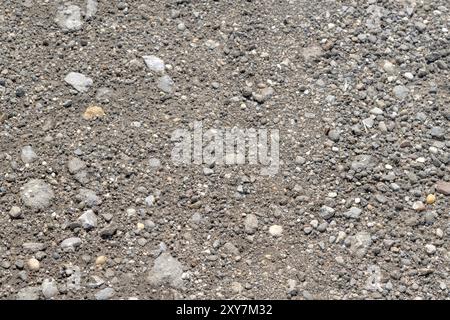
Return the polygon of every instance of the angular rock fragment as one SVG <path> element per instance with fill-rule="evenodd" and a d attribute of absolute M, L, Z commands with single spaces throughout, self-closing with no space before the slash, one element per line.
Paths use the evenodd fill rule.
<path fill-rule="evenodd" d="M 168 253 L 164 252 L 159 257 L 155 259 L 154 264 L 149 274 L 148 279 L 151 285 L 156 286 L 166 285 L 170 286 L 174 288 L 179 288 L 183 286 L 183 281 L 182 277 L 183 273 L 183 269 L 182 265 L 178 260 L 174 258 Z"/>

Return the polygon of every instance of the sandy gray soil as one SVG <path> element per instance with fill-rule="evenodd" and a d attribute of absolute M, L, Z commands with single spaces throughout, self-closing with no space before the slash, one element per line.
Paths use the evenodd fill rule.
<path fill-rule="evenodd" d="M 0 4 L 0 299 L 230 299 L 447 299 L 450 293 L 450 77 L 450 3 L 446 0 L 351 0 L 319 1 L 145 0 L 112 1 L 76 0 L 58 1 L 2 0 Z M 253 128 L 279 132 L 279 168 L 271 175 L 263 175 L 259 164 L 176 164 L 172 158 L 174 130 L 191 130 L 200 120 L 204 129 Z"/>

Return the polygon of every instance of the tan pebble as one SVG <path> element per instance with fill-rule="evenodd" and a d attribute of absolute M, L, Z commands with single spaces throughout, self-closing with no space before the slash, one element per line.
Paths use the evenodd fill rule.
<path fill-rule="evenodd" d="M 40 266 L 40 262 L 36 259 L 34 258 L 32 258 L 28 260 L 27 263 L 28 268 L 32 271 L 36 271 L 39 270 Z"/>
<path fill-rule="evenodd" d="M 434 194 L 429 194 L 426 199 L 426 203 L 429 204 L 431 204 L 435 203 L 436 199 L 436 198 Z"/>
<path fill-rule="evenodd" d="M 143 230 L 145 227 L 146 226 L 142 223 L 138 223 L 137 226 L 138 230 Z"/>
<path fill-rule="evenodd" d="M 83 115 L 83 118 L 86 120 L 91 120 L 97 118 L 99 118 L 105 116 L 105 112 L 104 111 L 101 107 L 97 106 L 89 106 L 85 111 Z"/>
<path fill-rule="evenodd" d="M 96 259 L 95 264 L 98 266 L 104 265 L 106 263 L 107 259 L 107 257 L 102 255 L 103 256 L 98 256 Z"/>

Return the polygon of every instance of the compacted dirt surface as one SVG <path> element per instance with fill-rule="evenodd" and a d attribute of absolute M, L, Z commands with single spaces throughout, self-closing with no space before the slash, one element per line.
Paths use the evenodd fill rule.
<path fill-rule="evenodd" d="M 325 1 L 279 0 L 187 0 L 69 1 L 1 0 L 0 9 L 0 299 L 445 299 L 450 297 L 450 70 L 450 3 L 446 0 L 347 0 Z M 181 138 L 173 136 L 178 129 L 193 135 L 198 123 L 206 130 L 266 130 L 272 151 L 270 175 L 267 163 L 209 164 L 201 159 L 180 165 L 172 155 Z"/>

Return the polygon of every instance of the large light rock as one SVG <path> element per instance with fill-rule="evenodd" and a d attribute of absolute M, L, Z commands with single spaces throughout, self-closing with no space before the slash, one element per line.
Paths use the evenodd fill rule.
<path fill-rule="evenodd" d="M 93 80 L 90 78 L 80 73 L 74 72 L 69 72 L 64 79 L 66 83 L 67 83 L 80 92 L 87 92 L 89 89 L 93 84 Z"/>
<path fill-rule="evenodd" d="M 178 260 L 174 258 L 168 253 L 162 253 L 154 262 L 154 264 L 149 274 L 148 279 L 151 285 L 155 286 L 166 285 L 170 286 L 174 288 L 179 288 L 183 286 L 183 278 L 182 280 L 183 269 L 182 265 Z"/>
<path fill-rule="evenodd" d="M 81 17 L 81 10 L 79 6 L 73 5 L 65 5 L 59 7 L 55 18 L 55 22 L 57 23 L 60 28 L 66 31 L 75 31 L 80 30 L 83 24 Z"/>
<path fill-rule="evenodd" d="M 25 206 L 35 209 L 44 209 L 50 206 L 51 203 L 54 198 L 54 194 L 51 186 L 46 183 L 42 180 L 38 179 L 33 179 L 24 185 L 21 194 L 21 198 Z"/>

